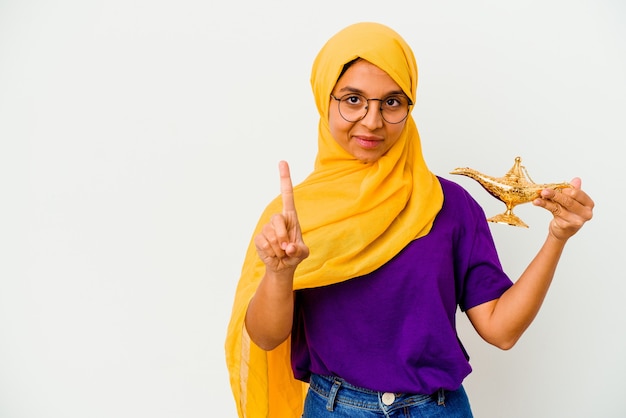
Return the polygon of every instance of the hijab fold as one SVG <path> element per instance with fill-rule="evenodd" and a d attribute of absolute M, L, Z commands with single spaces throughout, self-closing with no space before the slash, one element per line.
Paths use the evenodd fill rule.
<path fill-rule="evenodd" d="M 318 129 L 318 152 L 312 173 L 294 188 L 294 198 L 304 240 L 310 250 L 310 256 L 298 266 L 294 279 L 294 290 L 329 285 L 370 273 L 390 260 L 412 240 L 427 235 L 443 202 L 442 191 L 436 176 L 430 172 L 423 159 L 418 131 L 411 114 L 407 119 L 401 136 L 389 151 L 376 162 L 364 163 L 357 160 L 343 149 L 331 136 L 328 120 L 331 93 L 344 65 L 357 58 L 365 59 L 388 73 L 414 103 L 417 83 L 417 67 L 412 50 L 396 32 L 384 25 L 365 22 L 349 26 L 336 34 L 321 49 L 314 62 L 311 75 L 311 84 L 320 118 Z M 272 351 L 266 352 L 252 342 L 246 332 L 244 322 L 247 306 L 265 272 L 265 267 L 258 256 L 252 238 L 248 246 L 236 292 L 225 344 L 227 366 L 239 416 L 249 418 L 296 418 L 301 416 L 307 384 L 294 379 L 290 363 L 290 338 Z M 258 234 L 271 215 L 282 211 L 281 197 L 277 196 L 262 213 L 252 237 Z"/>

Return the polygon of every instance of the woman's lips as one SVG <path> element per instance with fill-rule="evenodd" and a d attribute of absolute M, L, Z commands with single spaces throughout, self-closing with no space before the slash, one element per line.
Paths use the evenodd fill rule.
<path fill-rule="evenodd" d="M 372 149 L 378 147 L 383 141 L 380 137 L 360 136 L 354 136 L 354 138 L 361 147 L 367 149 Z"/>

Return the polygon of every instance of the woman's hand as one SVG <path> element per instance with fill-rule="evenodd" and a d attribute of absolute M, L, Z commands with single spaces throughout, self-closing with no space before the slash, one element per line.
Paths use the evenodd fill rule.
<path fill-rule="evenodd" d="M 282 214 L 274 214 L 254 240 L 257 251 L 267 270 L 277 273 L 287 271 L 293 273 L 298 264 L 304 260 L 309 254 L 309 250 L 303 240 L 295 206 L 292 183 L 288 163 L 282 160 L 279 164 L 281 194 L 283 203 L 283 209 Z"/>
<path fill-rule="evenodd" d="M 288 164 L 284 161 L 279 162 L 281 193 L 283 204 L 282 214 L 275 214 L 254 238 L 255 245 L 259 256 L 265 265 L 265 273 L 254 295 L 249 304 L 245 321 L 247 331 L 252 341 L 264 350 L 272 350 L 287 339 L 292 330 L 294 308 L 293 281 L 295 270 L 299 263 L 309 255 L 309 250 L 303 241 L 294 202 L 293 189 Z"/>
<path fill-rule="evenodd" d="M 581 188 L 581 178 L 574 178 L 570 183 L 572 187 L 558 190 L 552 189 L 545 189 L 541 191 L 541 196 L 533 201 L 533 205 L 542 207 L 552 212 L 553 218 L 550 224 L 549 229 L 550 235 L 559 240 L 565 241 L 575 234 L 585 223 L 591 219 L 594 205 L 593 201 Z"/>

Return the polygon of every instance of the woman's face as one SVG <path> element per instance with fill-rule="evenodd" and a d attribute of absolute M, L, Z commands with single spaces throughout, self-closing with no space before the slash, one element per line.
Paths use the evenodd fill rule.
<path fill-rule="evenodd" d="M 364 118 L 356 122 L 348 122 L 340 115 L 338 102 L 331 97 L 330 102 L 329 123 L 331 134 L 341 147 L 360 161 L 368 163 L 375 162 L 382 156 L 398 141 L 407 119 L 399 123 L 393 124 L 386 122 L 382 117 L 380 110 L 381 101 L 370 101 L 367 113 Z M 358 60 L 352 64 L 340 78 L 332 92 L 333 97 L 339 98 L 350 93 L 357 93 L 368 99 L 382 99 L 392 95 L 404 95 L 401 89 L 386 72 L 365 60 Z"/>

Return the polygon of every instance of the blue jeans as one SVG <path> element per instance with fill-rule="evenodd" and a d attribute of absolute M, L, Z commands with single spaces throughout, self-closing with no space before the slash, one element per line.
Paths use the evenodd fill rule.
<path fill-rule="evenodd" d="M 378 392 L 353 386 L 341 378 L 313 375 L 310 382 L 310 386 L 305 401 L 303 418 L 374 418 L 378 417 L 393 418 L 424 417 L 457 418 L 473 418 L 468 398 L 463 388 L 453 391 L 447 391 L 441 390 L 432 395 L 400 394 Z"/>

